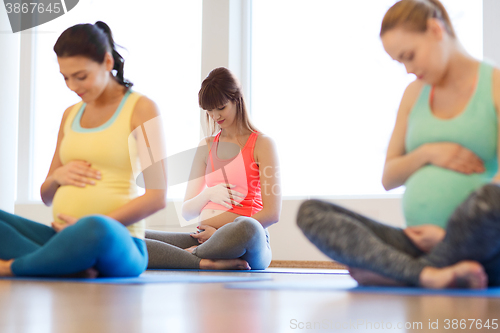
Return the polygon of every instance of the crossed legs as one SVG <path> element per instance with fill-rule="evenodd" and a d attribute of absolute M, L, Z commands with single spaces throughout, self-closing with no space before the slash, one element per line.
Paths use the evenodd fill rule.
<path fill-rule="evenodd" d="M 437 287 L 456 286 L 463 281 L 470 287 L 483 287 L 487 271 L 490 285 L 500 285 L 500 186 L 489 184 L 473 193 L 453 214 L 448 224 L 446 237 L 429 254 L 425 254 L 413 245 L 402 229 L 390 227 L 374 221 L 336 205 L 316 200 L 310 200 L 303 203 L 297 217 L 297 223 L 308 239 L 316 245 L 320 250 L 333 259 L 356 269 L 365 269 L 404 284 Z"/>
<path fill-rule="evenodd" d="M 100 276 L 112 276 L 117 277 L 138 276 L 145 270 L 147 263 L 147 256 L 146 247 L 143 240 L 131 237 L 127 229 L 120 223 L 110 218 L 99 215 L 93 215 L 82 218 L 74 225 L 68 227 L 56 234 L 53 229 L 42 224 L 27 220 L 15 215 L 0 211 L 0 275 L 33 276 L 60 276 L 73 274 L 94 268 Z"/>
<path fill-rule="evenodd" d="M 252 218 L 242 216 L 218 229 L 207 241 L 199 245 L 196 239 L 192 238 L 189 233 L 174 233 L 154 231 L 146 231 L 146 242 L 149 254 L 149 268 L 174 269 L 266 269 L 270 263 L 272 255 L 269 243 L 269 235 L 259 222 Z M 185 250 L 196 245 L 192 253 Z"/>

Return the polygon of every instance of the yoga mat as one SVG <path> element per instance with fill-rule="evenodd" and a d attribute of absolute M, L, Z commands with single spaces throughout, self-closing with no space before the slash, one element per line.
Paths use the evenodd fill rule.
<path fill-rule="evenodd" d="M 500 298 L 500 287 L 493 287 L 482 290 L 460 289 L 431 289 L 411 287 L 369 287 L 357 286 L 356 281 L 331 281 L 319 280 L 317 281 L 281 281 L 250 283 L 238 283 L 226 284 L 224 288 L 233 289 L 272 290 L 309 291 L 344 291 L 356 293 L 370 293 L 409 296 L 426 296 L 430 295 L 441 296 L 464 297 L 481 297 Z"/>
<path fill-rule="evenodd" d="M 205 270 L 183 269 L 168 269 L 164 270 L 160 269 L 148 269 L 148 271 L 166 271 L 164 272 L 173 271 L 182 271 L 205 272 L 218 272 L 222 273 L 226 272 L 235 273 L 269 273 L 292 274 L 329 274 L 344 275 L 349 274 L 347 270 L 335 269 L 308 269 L 286 268 L 270 268 L 263 270 Z"/>
<path fill-rule="evenodd" d="M 63 278 L 41 277 L 10 277 L 0 278 L 0 281 L 6 280 L 15 281 L 46 282 L 61 282 L 80 283 L 103 284 L 140 284 L 163 283 L 218 283 L 237 282 L 260 281 L 271 280 L 271 278 L 249 277 L 227 276 L 209 276 L 193 275 L 171 274 L 157 274 L 153 275 L 142 275 L 138 277 L 126 278 L 98 278 L 94 279 L 74 278 Z"/>

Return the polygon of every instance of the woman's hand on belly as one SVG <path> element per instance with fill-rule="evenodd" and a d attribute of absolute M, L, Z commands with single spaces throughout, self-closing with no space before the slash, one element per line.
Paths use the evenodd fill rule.
<path fill-rule="evenodd" d="M 217 230 L 217 229 L 211 226 L 201 224 L 203 225 L 198 226 L 198 232 L 196 233 L 191 234 L 191 237 L 197 239 L 200 244 L 202 244 L 208 240 Z"/>
<path fill-rule="evenodd" d="M 474 153 L 470 150 L 458 144 L 449 142 L 438 142 L 427 144 L 431 153 L 431 163 L 437 166 L 465 174 L 480 173 L 486 172 L 483 161 Z"/>
<path fill-rule="evenodd" d="M 58 214 L 58 216 L 56 216 L 64 222 L 64 223 L 54 222 L 53 221 L 51 225 L 52 227 L 58 234 L 60 232 L 67 227 L 75 224 L 78 220 L 77 218 L 64 214 Z"/>
<path fill-rule="evenodd" d="M 56 169 L 53 174 L 53 178 L 58 184 L 62 186 L 67 185 L 71 185 L 79 187 L 84 187 L 87 185 L 95 185 L 95 181 L 92 179 L 101 180 L 101 174 L 98 170 L 91 168 L 91 164 L 85 161 L 76 160 L 68 163 Z"/>
<path fill-rule="evenodd" d="M 232 209 L 232 205 L 243 207 L 239 202 L 243 201 L 246 196 L 241 193 L 231 189 L 235 187 L 235 185 L 229 184 L 221 183 L 214 186 L 205 188 L 204 191 L 206 191 L 209 200 L 215 203 L 223 206 L 228 209 Z"/>
<path fill-rule="evenodd" d="M 422 251 L 426 253 L 430 252 L 436 245 L 444 239 L 446 232 L 443 228 L 433 225 L 423 225 L 419 226 L 407 227 L 404 231 L 405 235 L 412 241 L 414 245 Z"/>

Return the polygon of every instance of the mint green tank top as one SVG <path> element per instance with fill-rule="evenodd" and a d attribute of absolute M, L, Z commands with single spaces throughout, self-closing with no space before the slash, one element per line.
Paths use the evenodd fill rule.
<path fill-rule="evenodd" d="M 431 86 L 427 85 L 423 87 L 419 97 L 409 115 L 405 145 L 407 152 L 411 152 L 423 144 L 437 142 L 455 142 L 472 151 L 483 160 L 486 172 L 479 174 L 468 175 L 432 165 L 425 165 L 409 177 L 405 184 L 406 188 L 402 201 L 404 215 L 408 226 L 427 224 L 433 224 L 445 228 L 450 217 L 455 209 L 474 191 L 483 185 L 490 182 L 498 170 L 497 149 L 497 115 L 493 100 L 492 87 L 492 76 L 494 68 L 490 64 L 480 63 L 476 89 L 463 112 L 451 119 L 439 119 L 432 114 L 429 103 L 429 98 Z"/>

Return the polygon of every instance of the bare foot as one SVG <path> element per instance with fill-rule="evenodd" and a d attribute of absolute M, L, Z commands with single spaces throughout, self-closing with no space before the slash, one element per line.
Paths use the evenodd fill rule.
<path fill-rule="evenodd" d="M 462 261 L 454 265 L 442 268 L 429 267 L 425 267 L 422 271 L 419 278 L 420 285 L 424 287 L 437 289 L 448 288 L 460 288 L 483 289 L 487 287 L 488 283 L 488 278 L 482 266 L 478 262 L 472 261 Z"/>
<path fill-rule="evenodd" d="M 194 252 L 192 251 L 198 246 L 196 245 L 193 246 L 185 249 L 184 250 L 190 253 Z"/>
<path fill-rule="evenodd" d="M 373 272 L 369 270 L 357 268 L 350 268 L 349 266 L 348 270 L 351 277 L 357 281 L 359 285 L 368 286 L 406 286 L 402 283 L 397 281 L 383 276 Z"/>
<path fill-rule="evenodd" d="M 0 260 L 0 277 L 7 277 L 14 276 L 11 269 L 12 262 L 15 261 L 12 259 L 10 260 Z"/>
<path fill-rule="evenodd" d="M 69 278 L 87 278 L 91 279 L 96 278 L 99 274 L 99 272 L 94 268 L 89 268 L 89 269 L 76 273 L 65 275 L 62 277 Z"/>
<path fill-rule="evenodd" d="M 200 264 L 200 269 L 221 270 L 227 270 L 231 269 L 240 270 L 249 270 L 251 269 L 249 265 L 245 260 L 239 259 L 221 259 L 217 260 L 205 259 L 201 259 Z"/>

